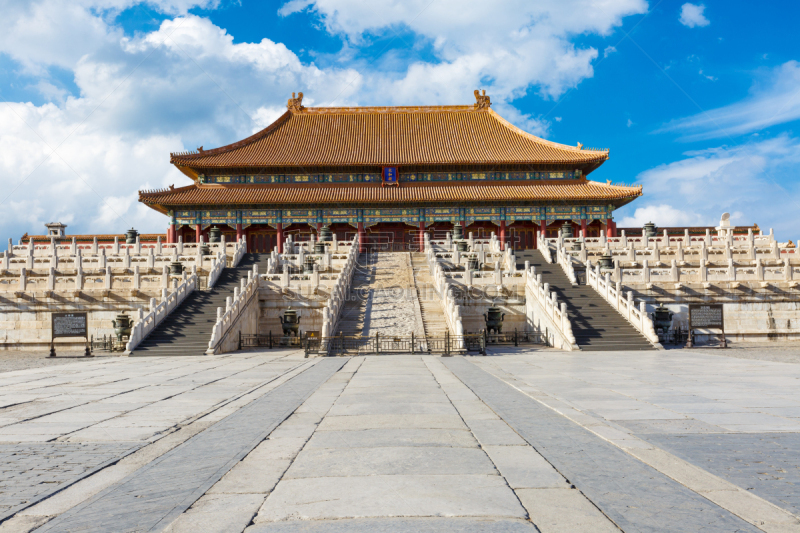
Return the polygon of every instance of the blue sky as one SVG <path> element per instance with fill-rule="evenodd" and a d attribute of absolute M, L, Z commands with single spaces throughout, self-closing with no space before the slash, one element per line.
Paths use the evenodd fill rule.
<path fill-rule="evenodd" d="M 227 144 L 261 129 L 282 113 L 291 91 L 304 91 L 307 105 L 357 105 L 470 104 L 473 88 L 487 89 L 496 111 L 527 131 L 561 143 L 610 148 L 610 160 L 590 176 L 595 180 L 644 185 L 645 196 L 615 214 L 619 226 L 638 226 L 650 220 L 660 225 L 717 225 L 721 212 L 729 211 L 735 223 L 774 227 L 780 240 L 796 240 L 800 193 L 795 174 L 800 158 L 797 124 L 800 117 L 800 56 L 794 27 L 800 18 L 800 4 L 783 0 L 754 4 L 737 1 L 677 2 L 665 0 L 512 0 L 490 2 L 443 0 L 297 0 L 274 2 L 215 0 L 72 0 L 9 0 L 0 28 L 0 193 L 2 234 L 17 239 L 23 232 L 42 233 L 44 223 L 55 219 L 70 224 L 69 233 L 121 232 L 132 226 L 142 231 L 164 231 L 166 219 L 137 203 L 137 190 L 187 184 L 189 180 L 169 165 L 169 152 Z"/>

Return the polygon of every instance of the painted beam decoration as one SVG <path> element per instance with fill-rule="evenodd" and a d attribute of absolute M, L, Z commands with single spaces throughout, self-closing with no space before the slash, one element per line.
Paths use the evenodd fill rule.
<path fill-rule="evenodd" d="M 581 179 L 581 170 L 567 171 L 503 172 L 464 172 L 402 173 L 398 171 L 397 167 L 384 167 L 382 174 L 373 173 L 298 174 L 250 175 L 224 175 L 200 176 L 200 183 L 239 184 L 300 183 L 355 183 L 362 182 L 383 183 L 387 185 L 401 182 L 472 181 L 525 180 L 564 180 Z"/>
<path fill-rule="evenodd" d="M 383 222 L 406 223 L 416 225 L 419 221 L 419 209 L 364 209 L 363 214 L 364 222 L 367 227 Z"/>
<path fill-rule="evenodd" d="M 357 209 L 353 208 L 333 209 L 292 209 L 288 210 L 270 209 L 235 210 L 183 210 L 174 212 L 174 220 L 176 225 L 180 226 L 200 224 L 204 229 L 210 225 L 228 225 L 232 227 L 239 223 L 249 226 L 256 224 L 263 224 L 275 227 L 277 223 L 292 224 L 329 224 L 344 223 L 356 226 L 360 220 L 369 226 L 382 222 L 405 223 L 415 225 L 422 221 L 428 225 L 438 222 L 456 223 L 463 220 L 469 223 L 483 221 L 498 222 L 504 219 L 510 223 L 517 221 L 530 221 L 538 223 L 545 221 L 549 224 L 559 220 L 571 220 L 579 224 L 584 219 L 589 223 L 595 220 L 604 221 L 612 216 L 613 206 L 599 205 L 585 205 L 583 206 L 544 206 L 472 207 L 460 208 L 456 207 L 422 208 L 417 207 L 382 209 Z"/>

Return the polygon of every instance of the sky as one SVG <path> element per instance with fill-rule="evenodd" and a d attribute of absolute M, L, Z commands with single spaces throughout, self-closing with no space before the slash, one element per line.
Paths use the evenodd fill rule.
<path fill-rule="evenodd" d="M 379 105 L 459 105 L 474 103 L 473 89 L 486 89 L 495 111 L 526 131 L 559 143 L 610 149 L 610 158 L 589 179 L 643 185 L 644 196 L 614 213 L 619 227 L 655 222 L 658 226 L 717 225 L 723 212 L 730 212 L 732 223 L 774 229 L 779 240 L 799 239 L 800 187 L 795 176 L 800 157 L 800 45 L 795 37 L 800 2 L 781 0 L 756 3 L 735 0 L 689 3 L 667 0 L 307 0 L 276 1 L 234 0 L 5 0 L 0 35 L 0 235 L 17 241 L 24 233 L 43 234 L 46 221 L 68 223 L 68 234 L 121 233 L 133 226 L 141 232 L 165 232 L 168 219 L 138 202 L 138 190 L 188 185 L 191 181 L 169 164 L 169 153 L 231 144 L 263 128 L 284 112 L 292 92 L 303 91 L 306 106 Z"/>

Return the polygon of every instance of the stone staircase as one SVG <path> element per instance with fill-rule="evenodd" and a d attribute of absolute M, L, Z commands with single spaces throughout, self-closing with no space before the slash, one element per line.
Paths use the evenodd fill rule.
<path fill-rule="evenodd" d="M 578 346 L 584 351 L 647 350 L 655 350 L 652 344 L 591 287 L 586 285 L 572 286 L 562 268 L 557 264 L 548 264 L 539 250 L 516 251 L 517 267 L 522 269 L 526 260 L 536 267 L 536 272 L 542 274 L 542 282 L 550 284 L 550 289 L 558 294 L 558 300 L 566 303 L 569 317 Z"/>
<path fill-rule="evenodd" d="M 209 290 L 195 290 L 130 354 L 134 356 L 156 356 L 203 355 L 208 347 L 213 327 L 216 322 L 217 307 L 225 307 L 226 297 L 232 297 L 234 288 L 239 286 L 241 277 L 247 277 L 247 271 L 252 269 L 254 264 L 259 264 L 259 272 L 266 272 L 269 254 L 246 254 L 237 267 L 230 267 L 223 270 L 215 286 Z"/>
<path fill-rule="evenodd" d="M 433 289 L 433 282 L 429 266 L 423 253 L 412 253 L 411 258 L 416 292 L 420 307 L 425 334 L 428 337 L 444 337 L 449 330 L 440 299 Z"/>

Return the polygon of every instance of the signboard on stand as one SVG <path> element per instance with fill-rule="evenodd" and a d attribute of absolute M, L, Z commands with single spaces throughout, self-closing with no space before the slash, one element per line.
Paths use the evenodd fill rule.
<path fill-rule="evenodd" d="M 689 304 L 689 333 L 686 347 L 692 347 L 692 337 L 694 329 L 705 329 L 720 330 L 722 335 L 722 342 L 721 347 L 726 348 L 727 346 L 724 329 L 724 313 L 722 304 Z"/>
<path fill-rule="evenodd" d="M 88 345 L 89 340 L 88 335 L 88 322 L 87 313 L 79 313 L 75 312 L 71 313 L 51 313 L 51 342 L 50 357 L 56 357 L 54 341 L 57 337 L 82 337 L 87 341 L 86 355 L 90 355 L 90 351 Z"/>

